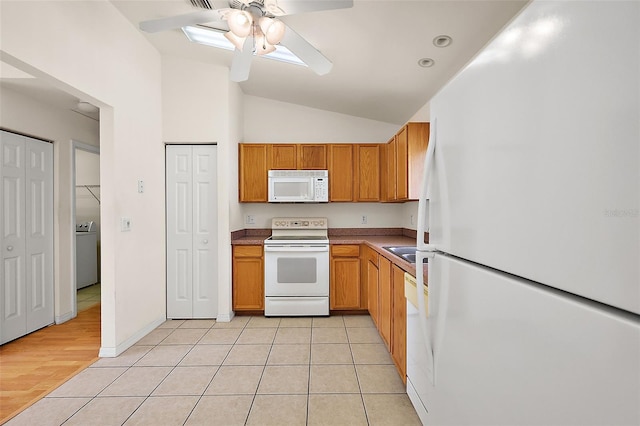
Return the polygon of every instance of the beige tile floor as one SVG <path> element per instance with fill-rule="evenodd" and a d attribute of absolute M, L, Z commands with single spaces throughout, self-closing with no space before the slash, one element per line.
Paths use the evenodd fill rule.
<path fill-rule="evenodd" d="M 117 358 L 101 359 L 12 420 L 7 425 L 243 425 L 421 425 L 406 394 L 405 389 L 392 361 L 369 316 L 332 316 L 310 318 L 302 317 L 288 318 L 236 317 L 229 323 L 218 323 L 213 320 L 167 321 Z"/>
<path fill-rule="evenodd" d="M 98 304 L 101 300 L 101 287 L 100 283 L 85 287 L 78 290 L 76 295 L 77 311 L 79 312 L 89 308 Z"/>

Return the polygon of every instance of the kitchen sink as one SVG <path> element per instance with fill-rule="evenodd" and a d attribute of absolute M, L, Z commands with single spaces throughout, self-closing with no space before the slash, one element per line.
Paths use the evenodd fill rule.
<path fill-rule="evenodd" d="M 388 246 L 390 247 L 383 247 L 390 252 L 410 263 L 416 263 L 416 246 Z M 427 259 L 424 259 L 423 263 L 427 263 Z"/>

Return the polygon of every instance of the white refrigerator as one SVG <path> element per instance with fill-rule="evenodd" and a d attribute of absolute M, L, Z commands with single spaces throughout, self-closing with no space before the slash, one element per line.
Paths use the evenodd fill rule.
<path fill-rule="evenodd" d="M 419 209 L 418 235 L 429 232 L 429 244 L 418 238 L 417 266 L 427 257 L 429 304 L 407 305 L 407 391 L 424 425 L 640 425 L 640 1 L 533 1 L 431 100 L 431 132 Z"/>

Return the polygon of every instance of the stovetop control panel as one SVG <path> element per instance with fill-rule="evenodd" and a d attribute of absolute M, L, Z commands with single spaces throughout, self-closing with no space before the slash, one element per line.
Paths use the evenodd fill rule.
<path fill-rule="evenodd" d="M 292 229 L 303 230 L 324 229 L 328 229 L 328 223 L 327 218 L 320 218 L 316 217 L 312 218 L 285 218 L 282 217 L 278 218 L 272 218 L 272 229 Z"/>

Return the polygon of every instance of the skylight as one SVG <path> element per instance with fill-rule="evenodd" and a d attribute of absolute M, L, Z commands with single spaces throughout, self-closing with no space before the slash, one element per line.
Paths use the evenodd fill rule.
<path fill-rule="evenodd" d="M 234 50 L 235 48 L 232 43 L 227 40 L 224 36 L 223 31 L 219 30 L 193 26 L 187 26 L 182 28 L 183 31 L 190 41 L 214 47 L 230 50 Z M 297 65 L 308 66 L 303 62 L 287 48 L 281 45 L 275 45 L 276 51 L 261 56 L 271 59 Z"/>

